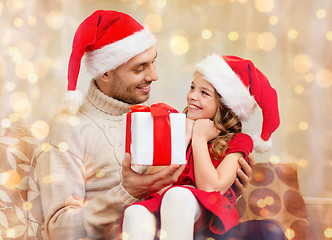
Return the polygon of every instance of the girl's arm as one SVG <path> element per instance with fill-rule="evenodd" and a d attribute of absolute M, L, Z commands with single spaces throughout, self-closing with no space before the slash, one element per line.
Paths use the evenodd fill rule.
<path fill-rule="evenodd" d="M 222 193 L 226 192 L 231 186 L 234 182 L 236 177 L 236 172 L 240 167 L 238 160 L 240 156 L 241 158 L 241 153 L 232 153 L 227 155 L 219 165 L 216 170 L 213 165 L 210 156 L 208 148 L 208 141 L 218 136 L 219 132 L 214 126 L 212 121 L 207 119 L 200 119 L 195 122 L 194 126 L 192 142 L 194 163 L 195 169 L 194 167 L 195 180 L 197 188 L 208 192 L 215 191 L 219 191 Z"/>

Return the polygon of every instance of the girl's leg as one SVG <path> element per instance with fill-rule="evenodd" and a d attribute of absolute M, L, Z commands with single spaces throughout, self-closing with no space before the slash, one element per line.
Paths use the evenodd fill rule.
<path fill-rule="evenodd" d="M 166 192 L 163 197 L 161 205 L 160 214 L 161 226 L 160 239 L 166 239 L 173 240 L 177 239 L 186 240 L 193 240 L 194 232 L 194 225 L 200 217 L 201 213 L 201 208 L 197 200 L 190 190 L 182 187 L 173 187 Z"/>
<path fill-rule="evenodd" d="M 123 236 L 122 239 L 147 240 L 153 240 L 155 236 L 157 223 L 155 216 L 150 212 L 144 206 L 135 204 L 130 206 L 125 210 L 122 228 L 122 232 Z"/>

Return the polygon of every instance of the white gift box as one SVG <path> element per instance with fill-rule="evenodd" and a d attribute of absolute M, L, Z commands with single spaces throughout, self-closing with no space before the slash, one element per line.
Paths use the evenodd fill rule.
<path fill-rule="evenodd" d="M 186 164 L 186 146 L 185 142 L 186 130 L 186 116 L 182 113 L 171 113 L 167 116 L 162 116 L 165 118 L 169 118 L 169 125 L 167 126 L 156 128 L 155 124 L 155 120 L 151 113 L 152 112 L 132 112 L 131 114 L 131 127 L 127 126 L 127 114 L 123 114 L 124 137 L 123 152 L 126 153 L 126 141 L 128 141 L 128 135 L 132 136 L 131 137 L 130 151 L 131 157 L 131 163 L 141 165 L 168 165 L 177 163 L 178 164 Z M 164 133 L 169 133 L 166 138 L 164 137 L 160 138 Z M 129 127 L 131 134 L 126 132 Z M 168 156 L 166 160 L 164 159 L 160 161 L 160 158 L 164 158 Z M 159 140 L 159 144 L 155 145 Z M 168 138 L 168 145 L 166 142 Z M 158 157 L 158 153 L 161 157 Z M 127 150 L 128 152 L 128 145 Z"/>

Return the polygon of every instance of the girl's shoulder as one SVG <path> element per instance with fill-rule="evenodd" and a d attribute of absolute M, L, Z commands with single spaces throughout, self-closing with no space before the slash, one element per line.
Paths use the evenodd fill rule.
<path fill-rule="evenodd" d="M 240 149 L 246 150 L 244 151 L 247 153 L 248 153 L 252 152 L 253 148 L 253 141 L 251 137 L 247 134 L 243 133 L 237 133 L 228 143 L 229 147 L 228 151 L 232 150 L 234 151 Z"/>

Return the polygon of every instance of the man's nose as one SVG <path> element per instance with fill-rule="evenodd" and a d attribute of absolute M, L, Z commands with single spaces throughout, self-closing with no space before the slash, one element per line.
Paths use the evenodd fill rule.
<path fill-rule="evenodd" d="M 154 65 L 151 65 L 151 67 L 150 65 L 146 76 L 146 80 L 149 81 L 156 81 L 158 80 L 158 76 Z"/>

